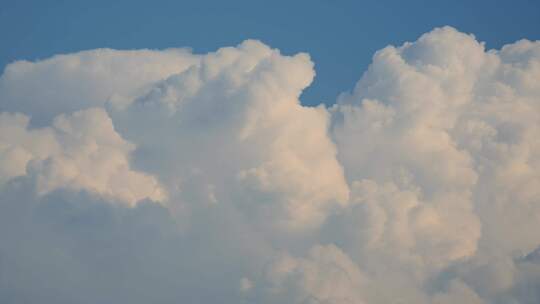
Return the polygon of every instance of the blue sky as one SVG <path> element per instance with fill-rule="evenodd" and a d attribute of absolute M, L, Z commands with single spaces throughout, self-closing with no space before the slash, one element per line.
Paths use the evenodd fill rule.
<path fill-rule="evenodd" d="M 316 65 L 317 76 L 312 86 L 303 93 L 302 100 L 304 104 L 332 103 L 339 92 L 350 89 L 369 64 L 374 52 L 389 44 L 400 44 L 405 41 L 413 41 L 420 35 L 438 26 L 451 25 L 461 31 L 474 33 L 480 41 L 485 41 L 488 48 L 496 48 L 523 38 L 534 40 L 540 39 L 540 2 L 529 0 L 501 1 L 352 1 L 346 0 L 326 1 L 151 1 L 57 1 L 2 0 L 0 6 L 0 64 L 2 68 L 12 60 L 45 58 L 55 54 L 104 47 L 123 49 L 180 47 L 191 47 L 197 52 L 205 52 L 214 50 L 225 45 L 235 45 L 247 38 L 259 39 L 289 55 L 303 50 L 309 53 Z"/>

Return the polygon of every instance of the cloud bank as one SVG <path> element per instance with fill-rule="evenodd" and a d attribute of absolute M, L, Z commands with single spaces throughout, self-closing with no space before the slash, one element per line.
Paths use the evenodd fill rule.
<path fill-rule="evenodd" d="M 389 46 L 375 53 L 371 65 L 351 91 L 340 94 L 333 106 L 304 107 L 298 98 L 316 75 L 308 54 L 286 56 L 258 41 L 248 40 L 235 47 L 226 47 L 207 54 L 194 54 L 187 49 L 124 51 L 102 49 L 57 56 L 37 62 L 18 61 L 8 65 L 0 78 L 0 299 L 1 303 L 325 303 L 540 303 L 540 162 L 540 43 L 524 40 L 490 51 L 472 36 L 444 26 L 399 47 Z"/>

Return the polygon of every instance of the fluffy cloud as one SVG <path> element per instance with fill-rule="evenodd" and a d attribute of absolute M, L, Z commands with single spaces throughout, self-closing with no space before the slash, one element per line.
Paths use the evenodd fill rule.
<path fill-rule="evenodd" d="M 264 288 L 258 291 L 264 294 L 256 296 L 253 301 L 273 303 L 331 303 L 341 304 L 350 303 L 364 303 L 362 291 L 365 279 L 355 263 L 344 253 L 338 248 L 333 245 L 317 245 L 310 249 L 306 258 L 295 258 L 283 253 L 273 260 L 265 271 L 263 284 Z"/>
<path fill-rule="evenodd" d="M 29 129 L 29 118 L 23 114 L 1 113 L 0 118 L 0 156 L 1 180 L 5 183 L 17 177 L 28 175 L 35 181 L 35 190 L 37 194 L 42 195 L 61 188 L 92 191 L 109 198 L 131 204 L 146 198 L 158 201 L 165 200 L 166 194 L 154 177 L 130 169 L 129 154 L 134 147 L 115 132 L 112 123 L 105 110 L 94 108 L 56 117 L 51 127 L 36 129 Z"/>
<path fill-rule="evenodd" d="M 171 49 L 160 51 L 145 50 L 127 51 L 122 51 L 107 49 L 98 49 L 71 54 L 59 55 L 38 62 L 17 61 L 8 65 L 0 78 L 0 97 L 3 111 L 28 113 L 32 115 L 33 124 L 42 126 L 47 124 L 57 115 L 91 107 L 102 106 L 108 104 L 115 107 L 123 107 L 134 98 L 148 90 L 153 83 L 184 70 L 198 61 L 198 56 L 194 55 L 187 49 Z"/>
<path fill-rule="evenodd" d="M 337 145 L 340 163 L 344 166 L 349 184 L 353 184 L 352 211 L 335 220 L 342 227 L 334 238 L 344 235 L 342 242 L 374 271 L 380 270 L 380 264 L 387 265 L 388 276 L 404 270 L 421 285 L 431 282 L 435 273 L 441 276 L 458 264 L 496 269 L 500 263 L 512 265 L 514 259 L 535 249 L 540 243 L 537 233 L 540 197 L 538 188 L 540 150 L 538 146 L 540 115 L 538 83 L 540 63 L 540 43 L 521 41 L 497 51 L 485 51 L 484 46 L 472 37 L 445 26 L 424 35 L 417 41 L 398 47 L 388 47 L 376 53 L 372 64 L 351 93 L 342 94 L 333 108 L 332 135 Z M 489 285 L 490 292 L 477 291 L 491 302 L 499 301 L 497 294 L 514 286 L 509 269 L 495 272 L 507 277 L 500 286 L 486 278 L 465 281 Z M 471 294 L 471 303 L 479 302 L 472 288 L 459 281 L 448 281 L 448 289 Z M 437 301 L 447 301 L 445 296 L 436 296 Z M 419 302 L 414 297 L 409 302 Z"/>
<path fill-rule="evenodd" d="M 40 301 L 46 303 L 100 302 L 137 303 L 395 303 L 537 303 L 540 299 L 539 225 L 540 211 L 540 43 L 523 40 L 496 50 L 488 50 L 472 36 L 448 27 L 433 30 L 413 42 L 380 50 L 354 89 L 340 95 L 332 108 L 302 106 L 298 98 L 314 77 L 313 64 L 307 54 L 287 56 L 259 42 L 250 40 L 200 56 L 187 50 L 141 51 L 97 50 L 58 56 L 36 62 L 19 61 L 8 66 L 0 78 L 0 213 L 0 298 L 3 302 Z"/>
<path fill-rule="evenodd" d="M 293 230 L 310 229 L 321 224 L 329 211 L 347 203 L 348 191 L 341 165 L 337 162 L 335 145 L 326 134 L 330 116 L 324 107 L 311 108 L 301 106 L 298 98 L 302 90 L 311 82 L 314 75 L 312 64 L 305 53 L 287 57 L 257 41 L 247 41 L 235 48 L 224 48 L 203 57 L 200 64 L 160 82 L 147 94 L 140 97 L 126 109 L 112 112 L 112 116 L 123 134 L 137 145 L 139 153 L 134 160 L 148 170 L 166 178 L 172 192 L 178 193 L 179 199 L 188 204 L 210 203 L 236 205 L 239 211 L 247 213 L 258 222 L 271 228 Z"/>
<path fill-rule="evenodd" d="M 449 262 L 474 255 L 480 232 L 480 225 L 475 213 L 471 196 L 479 177 L 469 151 L 460 147 L 451 133 L 464 107 L 477 101 L 471 99 L 474 76 L 482 69 L 484 48 L 471 37 L 449 28 L 443 28 L 423 36 L 415 44 L 406 44 L 399 48 L 389 47 L 380 51 L 376 54 L 368 71 L 359 82 L 351 95 L 343 94 L 333 109 L 335 117 L 333 131 L 340 155 L 340 161 L 344 165 L 349 181 L 355 185 L 356 193 L 352 200 L 360 203 L 358 216 L 367 217 L 363 220 L 351 220 L 353 226 L 367 224 L 367 239 L 359 245 L 363 250 L 367 244 L 381 250 L 377 257 L 396 251 L 402 251 L 407 264 L 416 266 L 443 267 Z"/>

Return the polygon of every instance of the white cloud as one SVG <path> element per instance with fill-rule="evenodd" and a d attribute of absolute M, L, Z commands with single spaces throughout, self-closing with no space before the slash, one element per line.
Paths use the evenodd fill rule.
<path fill-rule="evenodd" d="M 313 64 L 307 54 L 287 55 L 253 40 L 200 56 L 186 50 L 144 51 L 97 50 L 58 56 L 33 63 L 23 61 L 10 64 L 0 79 L 0 213 L 0 265 L 13 265 L 0 270 L 0 299 L 62 303 L 78 302 L 83 296 L 95 302 L 153 302 L 220 303 L 472 303 L 537 303 L 540 298 L 540 269 L 538 260 L 540 207 L 540 43 L 523 40 L 496 50 L 488 50 L 472 36 L 448 27 L 433 30 L 413 42 L 381 50 L 353 90 L 342 94 L 332 108 L 302 106 L 298 98 L 314 77 Z M 55 277 L 43 287 L 44 274 Z M 142 202 L 148 200 L 164 202 L 160 205 Z"/>
<path fill-rule="evenodd" d="M 247 41 L 235 48 L 224 48 L 202 57 L 200 64 L 160 82 L 147 94 L 141 97 L 125 110 L 113 111 L 112 115 L 119 128 L 129 139 L 138 144 L 138 148 L 144 156 L 136 159 L 144 167 L 174 184 L 168 185 L 172 193 L 177 186 L 182 200 L 196 205 L 210 201 L 217 203 L 237 205 L 240 212 L 249 213 L 257 222 L 270 228 L 302 230 L 320 225 L 331 208 L 347 203 L 348 187 L 344 179 L 342 169 L 335 157 L 336 148 L 326 134 L 330 116 L 324 107 L 311 108 L 301 106 L 298 97 L 314 76 L 313 65 L 305 53 L 287 57 L 257 41 Z"/>
<path fill-rule="evenodd" d="M 187 49 L 171 49 L 160 51 L 147 50 L 125 51 L 106 49 L 97 49 L 72 54 L 58 55 L 38 62 L 18 61 L 7 65 L 0 79 L 0 97 L 3 111 L 16 112 L 31 114 L 33 121 L 42 126 L 47 124 L 57 115 L 97 106 L 103 106 L 107 103 L 114 107 L 123 107 L 137 96 L 145 92 L 152 84 L 169 76 L 184 70 L 198 62 L 198 56 L 194 55 Z"/>
<path fill-rule="evenodd" d="M 65 188 L 77 190 L 83 189 L 99 193 L 108 198 L 131 204 L 146 198 L 158 201 L 164 200 L 166 196 L 165 190 L 161 188 L 154 177 L 130 169 L 129 154 L 135 147 L 127 142 L 114 130 L 112 122 L 104 110 L 95 108 L 56 117 L 51 127 L 36 129 L 28 129 L 29 118 L 22 114 L 2 113 L 0 117 L 0 153 L 1 181 L 6 182 L 20 176 L 28 175 L 35 179 L 37 195 L 43 195 L 60 188 Z"/>
<path fill-rule="evenodd" d="M 540 44 L 526 41 L 506 46 L 500 51 L 485 51 L 484 46 L 473 38 L 446 26 L 424 35 L 416 42 L 383 49 L 374 56 L 372 64 L 352 92 L 341 95 L 333 110 L 333 133 L 338 149 L 338 157 L 345 170 L 349 183 L 356 185 L 352 197 L 359 205 L 353 205 L 353 212 L 344 211 L 348 224 L 344 224 L 345 246 L 355 248 L 360 262 L 365 261 L 367 268 L 377 270 L 383 265 L 390 265 L 388 276 L 406 269 L 421 284 L 432 279 L 432 274 L 468 259 L 488 259 L 492 256 L 504 256 L 511 260 L 517 255 L 529 252 L 540 244 L 537 233 L 540 213 L 539 170 L 540 107 L 538 90 L 540 59 Z M 491 296 L 508 289 L 507 285 L 495 286 Z M 436 301 L 446 301 L 441 294 Z"/>

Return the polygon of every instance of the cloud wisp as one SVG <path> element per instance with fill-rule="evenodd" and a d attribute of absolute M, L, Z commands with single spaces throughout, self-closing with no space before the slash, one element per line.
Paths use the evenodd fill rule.
<path fill-rule="evenodd" d="M 287 56 L 253 39 L 206 54 L 194 54 L 186 49 L 123 51 L 101 49 L 57 56 L 37 62 L 18 61 L 8 65 L 0 78 L 0 284 L 0 302 L 83 303 L 374 303 L 536 303 L 540 302 L 540 112 L 540 42 L 522 40 L 491 51 L 472 36 L 444 26 L 423 35 L 416 41 L 376 52 L 371 65 L 351 91 L 340 94 L 333 106 L 303 107 L 298 98 L 316 75 L 308 54 Z"/>

